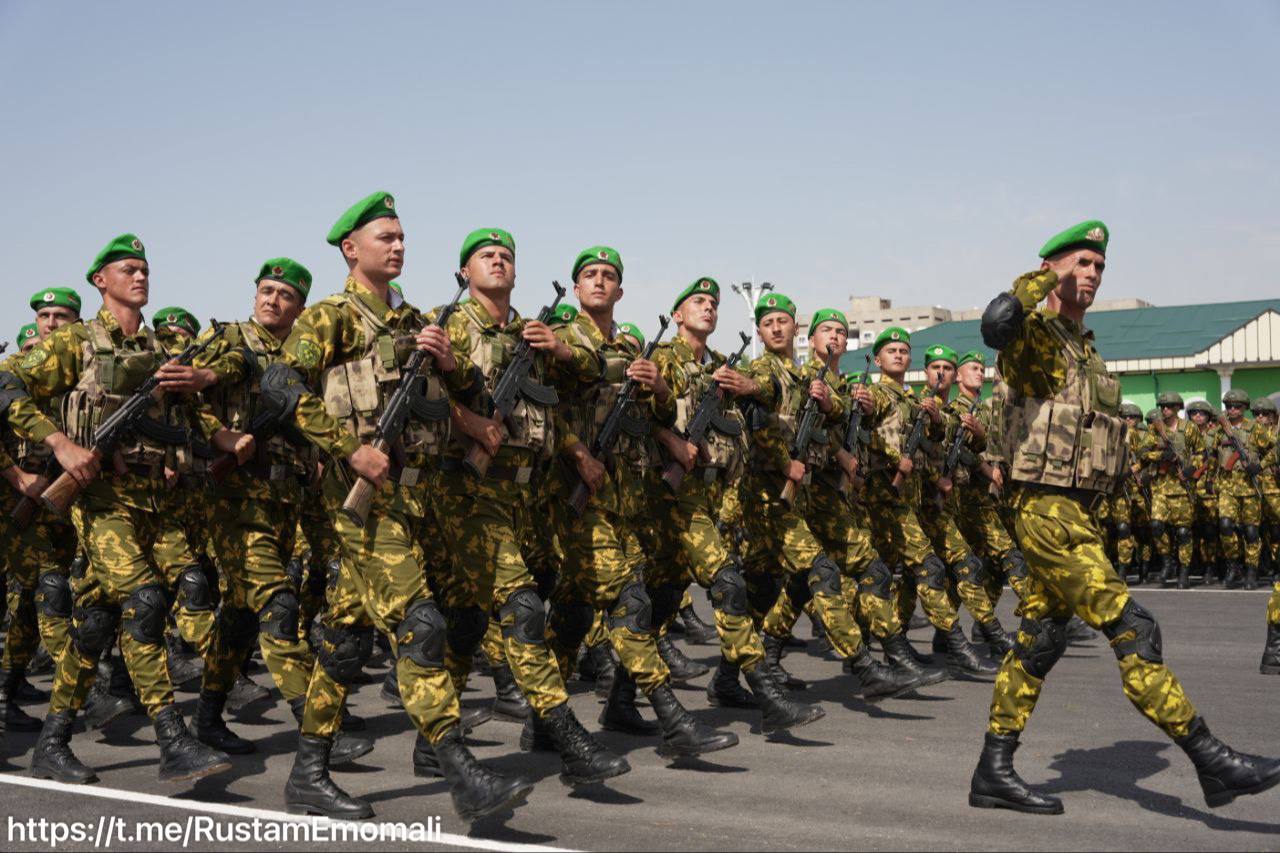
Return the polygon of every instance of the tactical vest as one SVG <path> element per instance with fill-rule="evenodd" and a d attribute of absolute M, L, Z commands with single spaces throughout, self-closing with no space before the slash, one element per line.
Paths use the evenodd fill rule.
<path fill-rule="evenodd" d="M 506 423 L 503 447 L 519 449 L 532 453 L 535 459 L 547 461 L 553 456 L 555 438 L 552 411 L 559 401 L 555 389 L 538 383 L 536 367 L 520 391 L 519 397 Z M 479 314 L 476 303 L 470 301 L 459 304 L 457 316 L 465 318 L 472 362 L 482 375 L 486 400 L 495 387 L 503 372 L 512 359 L 519 341 L 519 336 L 489 323 Z M 466 452 L 466 448 L 455 440 L 453 448 L 458 456 Z"/>
<path fill-rule="evenodd" d="M 905 389 L 899 391 L 895 390 L 889 392 L 893 400 L 893 404 L 883 417 L 875 424 L 873 432 L 880 447 L 890 447 L 900 451 L 910 430 L 916 409 L 911 398 L 905 393 Z M 894 470 L 898 466 L 888 456 L 868 442 L 868 470 Z"/>
<path fill-rule="evenodd" d="M 712 419 L 712 423 L 699 447 L 697 465 L 704 468 L 724 470 L 730 483 L 740 474 L 746 450 L 745 420 L 736 407 L 726 406 L 719 416 Z M 705 364 L 689 360 L 680 364 L 679 368 L 685 377 L 685 393 L 676 400 L 675 430 L 684 435 L 705 391 L 714 386 L 711 377 L 721 362 L 709 358 Z"/>
<path fill-rule="evenodd" d="M 781 370 L 771 373 L 771 377 L 778 382 L 781 393 L 779 404 L 774 410 L 766 412 L 759 406 L 753 410 L 760 413 L 758 421 L 752 424 L 753 432 L 762 428 L 774 431 L 778 434 L 788 449 L 792 448 L 799 429 L 801 411 L 810 398 L 808 392 L 810 380 L 803 377 L 799 379 L 784 366 Z M 805 482 L 810 482 L 812 473 L 824 467 L 832 456 L 829 435 L 824 427 L 820 426 L 813 430 L 810 442 L 802 461 L 807 467 Z M 749 466 L 753 470 L 777 471 L 774 457 L 755 442 L 750 442 L 748 456 Z"/>
<path fill-rule="evenodd" d="M 1118 415 L 1121 398 L 1120 384 L 1108 372 L 1100 355 L 1077 340 L 1058 317 L 1046 319 L 1046 326 L 1058 342 L 1065 356 L 1066 376 L 1060 392 L 1048 399 L 1021 396 L 1016 387 L 1010 386 L 1001 431 L 1005 443 L 1004 454 L 1010 465 L 1010 476 L 1013 481 L 1108 492 L 1113 490 L 1127 465 L 1128 445 L 1126 440 L 1127 424 Z"/>
<path fill-rule="evenodd" d="M 585 345 L 592 347 L 603 362 L 604 369 L 601 379 L 564 404 L 563 411 L 567 423 L 576 436 L 589 446 L 594 442 L 613 408 L 626 380 L 626 370 L 636 356 L 611 344 L 597 349 L 592 341 L 574 324 L 570 324 L 568 331 Z M 622 414 L 620 434 L 612 450 L 613 459 L 637 471 L 655 463 L 648 418 L 633 401 Z"/>
<path fill-rule="evenodd" d="M 220 385 L 205 393 L 215 416 L 230 430 L 244 432 L 250 431 L 258 407 L 260 392 L 259 380 L 266 369 L 276 359 L 252 324 L 245 322 L 235 324 L 234 329 L 238 333 L 244 349 L 255 362 L 248 380 L 230 385 Z M 272 481 L 293 478 L 309 481 L 314 475 L 319 458 L 319 450 L 308 442 L 295 445 L 279 434 L 274 434 L 268 440 L 255 442 L 254 464 L 266 471 L 266 476 Z"/>
<path fill-rule="evenodd" d="M 1188 459 L 1187 437 L 1189 429 L 1189 424 L 1179 420 L 1173 429 L 1165 428 L 1168 443 L 1174 454 L 1175 460 L 1161 459 L 1158 463 L 1158 472 L 1163 475 L 1172 474 L 1176 476 L 1179 470 L 1182 459 Z"/>
<path fill-rule="evenodd" d="M 118 410 L 134 390 L 143 384 L 168 358 L 151 329 L 144 327 L 145 343 L 143 349 L 118 349 L 104 323 L 98 317 L 83 323 L 90 337 L 83 343 L 80 377 L 75 387 L 63 397 L 62 414 L 65 432 L 81 447 L 91 447 L 95 433 L 105 419 Z M 189 459 L 177 458 L 184 455 L 178 446 L 165 444 L 136 432 L 125 436 L 116 448 L 117 455 L 136 472 L 155 477 L 163 476 L 163 466 L 182 473 L 189 472 Z M 145 417 L 164 424 L 166 414 L 162 405 L 153 401 Z"/>
<path fill-rule="evenodd" d="M 955 402 L 957 408 L 949 407 L 944 414 L 946 427 L 944 439 L 929 449 L 929 465 L 940 474 L 945 466 L 946 458 L 956 438 L 957 432 L 963 428 L 960 418 L 961 412 L 966 411 L 969 404 L 967 400 L 962 397 Z M 967 485 L 971 478 L 971 469 L 981 461 L 979 456 L 970 447 L 971 437 L 967 435 L 961 446 L 956 468 L 951 475 L 952 484 L 957 487 Z M 975 409 L 973 413 L 977 418 L 980 409 Z"/>
<path fill-rule="evenodd" d="M 1228 472 L 1228 465 L 1235 464 L 1231 471 L 1243 470 L 1244 466 L 1251 460 L 1234 460 L 1235 454 L 1234 448 L 1229 438 L 1224 434 L 1219 442 L 1217 450 L 1219 471 Z M 1251 437 L 1247 421 L 1242 421 L 1240 426 L 1231 428 L 1234 434 L 1243 448 L 1248 452 L 1256 455 L 1256 448 L 1251 446 Z"/>
<path fill-rule="evenodd" d="M 378 421 L 401 378 L 403 367 L 416 347 L 414 341 L 418 329 L 416 312 L 406 312 L 402 320 L 405 328 L 391 328 L 359 299 L 350 294 L 344 293 L 325 298 L 322 303 L 349 308 L 359 321 L 365 343 L 365 352 L 360 358 L 328 367 L 321 376 L 321 393 L 327 412 L 364 443 L 374 438 Z M 424 367 L 421 384 L 423 404 L 414 411 L 401 434 L 396 455 L 402 450 L 406 460 L 419 455 L 438 456 L 450 435 L 449 401 L 441 380 L 435 372 Z"/>

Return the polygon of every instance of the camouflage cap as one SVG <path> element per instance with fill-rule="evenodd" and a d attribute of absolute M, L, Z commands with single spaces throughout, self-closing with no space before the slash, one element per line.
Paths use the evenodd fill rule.
<path fill-rule="evenodd" d="M 1126 418 L 1136 418 L 1140 419 L 1144 416 L 1141 410 L 1135 403 L 1127 402 L 1120 405 L 1119 410 L 1119 416 Z"/>
<path fill-rule="evenodd" d="M 926 366 L 938 361 L 948 362 L 954 366 L 958 364 L 958 356 L 955 350 L 948 346 L 939 344 L 930 347 L 925 350 L 925 360 L 924 362 Z"/>
<path fill-rule="evenodd" d="M 482 247 L 495 245 L 504 246 L 514 254 L 516 249 L 513 236 L 507 231 L 497 228 L 481 228 L 473 231 L 465 238 L 460 251 L 459 269 L 463 268 L 471 256 Z"/>
<path fill-rule="evenodd" d="M 981 350 L 970 350 L 961 355 L 958 362 L 957 367 L 973 362 L 986 366 L 986 356 Z"/>
<path fill-rule="evenodd" d="M 618 334 L 625 334 L 633 338 L 643 347 L 646 339 L 643 333 L 637 324 L 630 322 L 618 323 Z"/>
<path fill-rule="evenodd" d="M 1251 403 L 1248 393 L 1241 389 L 1232 388 L 1225 393 L 1222 399 L 1223 405 L 1234 404 L 1246 407 Z"/>
<path fill-rule="evenodd" d="M 616 270 L 620 283 L 623 276 L 623 263 L 617 250 L 607 246 L 593 246 L 579 253 L 572 268 L 571 279 L 576 281 L 579 273 L 586 266 L 599 263 L 611 266 Z"/>
<path fill-rule="evenodd" d="M 158 329 L 165 326 L 170 326 L 187 331 L 193 336 L 198 335 L 201 327 L 200 323 L 191 313 L 180 307 L 169 307 L 158 310 L 152 319 L 152 327 Z"/>
<path fill-rule="evenodd" d="M 910 334 L 904 329 L 896 326 L 887 328 L 878 335 L 873 345 L 873 354 L 878 354 L 881 348 L 890 343 L 906 343 L 909 347 L 911 343 Z"/>
<path fill-rule="evenodd" d="M 52 287 L 35 293 L 31 298 L 29 303 L 32 310 L 37 311 L 49 307 L 63 307 L 75 311 L 79 316 L 82 303 L 79 295 L 74 289 L 67 287 Z"/>
<path fill-rule="evenodd" d="M 380 218 L 398 218 L 393 197 L 385 191 L 378 191 L 358 201 L 341 215 L 328 234 L 326 240 L 330 245 L 337 246 L 352 232 L 370 222 Z"/>
<path fill-rule="evenodd" d="M 1069 250 L 1084 248 L 1092 249 L 1105 256 L 1110 234 L 1104 223 L 1098 220 L 1089 220 L 1073 226 L 1051 237 L 1040 250 L 1039 257 L 1047 258 Z"/>
<path fill-rule="evenodd" d="M 817 328 L 822 324 L 826 322 L 838 322 L 848 333 L 848 323 L 846 315 L 840 310 L 832 308 L 824 308 L 816 312 L 812 317 L 808 332 L 808 336 L 812 337 Z"/>
<path fill-rule="evenodd" d="M 1255 399 L 1251 406 L 1251 411 L 1255 414 L 1266 413 L 1277 414 L 1277 406 L 1274 400 L 1266 396 Z"/>
<path fill-rule="evenodd" d="M 108 264 L 121 259 L 128 258 L 146 259 L 145 249 L 139 238 L 130 232 L 114 238 L 98 253 L 86 274 L 86 280 L 93 285 L 93 276 Z"/>
<path fill-rule="evenodd" d="M 678 310 L 680 306 L 685 300 L 698 293 L 703 293 L 711 296 L 718 304 L 720 297 L 720 287 L 716 281 L 709 277 L 700 277 L 678 294 L 672 306 L 672 311 Z"/>
<path fill-rule="evenodd" d="M 757 326 L 766 315 L 773 313 L 787 313 L 794 321 L 796 314 L 796 305 L 790 298 L 780 293 L 766 292 L 759 297 L 754 311 L 755 319 Z"/>
<path fill-rule="evenodd" d="M 1177 392 L 1163 392 L 1158 396 L 1157 403 L 1158 406 L 1172 406 L 1180 409 L 1184 407 L 1183 397 Z"/>
<path fill-rule="evenodd" d="M 277 281 L 289 285 L 300 293 L 304 302 L 308 296 L 312 283 L 312 275 L 303 265 L 287 257 L 279 257 L 265 261 L 259 271 L 256 281 L 260 283 L 263 279 Z"/>

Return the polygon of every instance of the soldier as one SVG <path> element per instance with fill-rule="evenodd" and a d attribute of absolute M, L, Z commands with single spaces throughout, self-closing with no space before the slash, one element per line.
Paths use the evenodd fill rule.
<path fill-rule="evenodd" d="M 998 670 L 995 664 L 972 647 L 959 626 L 957 612 L 946 592 L 947 566 L 932 548 L 918 517 L 921 507 L 921 473 L 925 465 L 923 449 L 906 454 L 908 435 L 919 418 L 923 418 L 924 437 L 934 442 L 944 439 L 944 423 L 938 400 L 932 393 L 921 398 L 902 383 L 911 359 L 910 334 L 899 326 L 883 330 L 873 345 L 873 353 L 880 370 L 880 381 L 869 388 L 854 388 L 855 397 L 870 420 L 871 434 L 865 492 L 869 517 L 877 551 L 889 562 L 905 566 L 898 595 L 910 603 L 918 596 L 929 622 L 934 626 L 936 642 L 946 649 L 945 660 L 953 674 L 990 678 Z M 899 618 L 905 624 L 911 611 L 900 605 Z"/>
<path fill-rule="evenodd" d="M 1223 396 L 1223 407 L 1232 435 L 1224 433 L 1218 444 L 1217 475 L 1218 508 L 1221 547 L 1229 564 L 1224 586 L 1231 589 L 1240 585 L 1242 564 L 1245 589 L 1256 589 L 1261 551 L 1261 494 L 1259 476 L 1262 472 L 1262 461 L 1275 446 L 1276 440 L 1270 429 L 1258 422 L 1246 422 L 1244 416 L 1250 405 L 1249 395 L 1242 390 L 1232 388 Z M 1235 450 L 1237 445 L 1245 451 L 1244 459 Z"/>
<path fill-rule="evenodd" d="M 332 227 L 326 241 L 340 251 L 349 271 L 342 291 L 303 310 L 284 344 L 279 363 L 269 365 L 259 384 L 280 389 L 280 400 L 272 408 L 283 429 L 293 425 L 332 460 L 321 488 L 344 553 L 306 695 L 296 759 L 284 792 L 289 810 L 360 819 L 373 814 L 369 803 L 348 796 L 331 779 L 326 766 L 342 719 L 346 693 L 372 650 L 372 638 L 354 614 L 334 608 L 357 593 L 369 617 L 393 645 L 402 703 L 422 740 L 430 744 L 448 782 L 456 811 L 467 821 L 520 803 L 532 787 L 526 780 L 501 776 L 478 763 L 462 741 L 458 699 L 443 660 L 447 625 L 426 581 L 427 557 L 421 542 L 440 539 L 427 489 L 449 426 L 445 387 L 461 388 L 471 381 L 471 372 L 455 360 L 445 330 L 424 324 L 422 315 L 388 284 L 403 270 L 404 237 L 392 195 L 377 191 L 349 208 Z M 390 455 L 373 444 L 378 424 L 415 348 L 431 356 L 416 379 L 422 397 L 399 437 L 388 436 Z M 376 489 L 363 525 L 341 508 L 354 482 L 365 481 Z"/>
<path fill-rule="evenodd" d="M 1161 562 L 1161 581 L 1166 587 L 1176 579 L 1178 589 L 1187 589 L 1193 552 L 1194 491 L 1196 482 L 1202 473 L 1203 441 L 1198 427 L 1178 415 L 1184 406 L 1182 398 L 1177 392 L 1163 392 L 1158 399 L 1160 417 L 1153 426 L 1154 444 L 1144 453 L 1144 459 L 1153 469 L 1151 518 L 1152 534 Z"/>
<path fill-rule="evenodd" d="M 1203 446 L 1203 474 L 1196 482 L 1194 491 L 1195 505 L 1193 530 L 1196 543 L 1196 555 L 1203 572 L 1204 583 L 1208 585 L 1223 578 L 1215 484 L 1217 469 L 1218 446 L 1221 436 L 1213 407 L 1206 400 L 1195 400 L 1187 405 L 1188 418 L 1200 430 Z"/>
<path fill-rule="evenodd" d="M 825 431 L 802 448 L 795 446 L 802 416 L 815 405 L 820 413 L 818 423 L 833 428 L 843 422 L 846 403 L 824 380 L 818 367 L 805 368 L 796 363 L 794 353 L 796 306 L 790 298 L 778 293 L 766 293 L 755 307 L 756 331 L 765 343 L 766 352 L 751 362 L 746 373 L 755 386 L 738 396 L 748 413 L 750 449 L 741 492 L 748 544 L 745 566 L 748 578 L 780 564 L 783 575 L 781 588 L 760 624 L 766 663 L 781 688 L 792 679 L 779 665 L 783 646 L 804 606 L 811 601 L 833 651 L 844 660 L 860 685 L 861 695 L 870 700 L 903 695 L 921 684 L 915 675 L 905 669 L 890 669 L 872 657 L 842 593 L 842 570 L 810 528 L 805 516 L 811 492 L 828 487 L 811 485 L 812 472 L 826 467 L 831 448 Z M 827 503 L 836 514 L 848 508 L 835 499 Z M 838 544 L 843 547 L 849 538 L 845 535 Z M 792 490 L 790 501 L 783 493 Z"/>
<path fill-rule="evenodd" d="M 755 383 L 708 346 L 708 337 L 717 329 L 720 288 L 716 280 L 701 276 L 676 296 L 671 317 L 678 330 L 675 338 L 658 346 L 653 357 L 668 393 L 654 393 L 653 404 L 662 463 L 649 478 L 649 522 L 642 531 L 642 544 L 652 560 L 644 581 L 654 608 L 653 624 L 659 630 L 673 618 L 691 578 L 710 593 L 722 657 L 706 692 L 712 705 L 761 709 L 763 734 L 808 725 L 826 714 L 820 707 L 794 703 L 780 691 L 764 661 L 764 649 L 750 618 L 747 587 L 739 559 L 730 553 L 717 524 L 724 493 L 736 480 L 743 465 L 744 425 L 741 413 L 723 403 L 755 390 Z M 715 401 L 708 428 L 695 444 L 686 431 L 703 400 Z M 740 670 L 752 690 L 744 691 L 737 679 Z"/>
<path fill-rule="evenodd" d="M 1045 678 L 1066 648 L 1065 625 L 1073 612 L 1107 636 L 1117 657 L 1125 694 L 1133 704 L 1186 752 L 1196 768 L 1208 805 L 1214 808 L 1280 784 L 1280 761 L 1239 754 L 1213 736 L 1162 658 L 1160 632 L 1156 619 L 1133 599 L 1104 554 L 1100 527 L 1093 512 L 1101 495 L 1113 490 L 1124 473 L 1126 428 L 1119 417 L 1120 385 L 1108 372 L 1083 323 L 1101 281 L 1108 239 L 1105 224 L 1090 220 L 1052 237 L 1041 250 L 1041 268 L 1018 278 L 1012 290 L 995 298 L 985 310 L 981 323 L 984 343 L 1000 352 L 999 365 L 1010 394 L 1003 422 L 1018 535 L 1030 572 L 1015 652 L 1006 656 L 995 684 L 985 746 L 971 781 L 970 806 L 1050 814 L 1063 813 L 1062 800 L 1030 789 L 1013 768 L 1013 752 L 1039 697 Z M 1036 307 L 1047 296 L 1046 308 Z"/>
<path fill-rule="evenodd" d="M 1136 574 L 1138 583 L 1145 582 L 1145 570 L 1139 557 L 1135 535 L 1135 502 L 1143 500 L 1137 479 L 1142 470 L 1138 441 L 1145 438 L 1145 431 L 1142 427 L 1142 411 L 1133 403 L 1123 403 L 1119 409 L 1119 415 L 1127 423 L 1130 467 L 1124 474 L 1121 488 L 1109 497 L 1108 518 L 1113 536 L 1117 569 L 1122 578 L 1127 581 L 1130 574 Z"/>
<path fill-rule="evenodd" d="M 1280 466 L 1273 464 L 1264 467 L 1259 477 L 1262 494 L 1262 528 L 1264 543 L 1262 551 L 1262 562 L 1272 575 L 1276 574 L 1277 559 L 1280 555 Z M 1280 442 L 1280 434 L 1277 430 L 1277 405 L 1270 397 L 1259 397 L 1253 401 L 1251 410 L 1257 422 L 1271 431 L 1273 444 Z"/>
<path fill-rule="evenodd" d="M 574 351 L 571 363 L 576 386 L 561 400 L 560 415 L 576 440 L 560 451 L 561 466 L 551 478 L 557 489 L 551 502 L 556 538 L 563 550 L 562 570 L 552 596 L 547 638 L 566 678 L 576 659 L 577 648 L 590 630 L 599 611 L 605 613 L 608 638 L 620 661 L 599 721 L 604 728 L 639 735 L 662 734 L 661 756 L 692 756 L 728 748 L 739 743 L 735 733 L 715 731 L 697 722 L 671 691 L 671 676 L 657 649 L 650 601 L 641 575 L 645 561 L 635 529 L 646 508 L 643 479 L 656 457 L 649 435 L 649 395 L 670 392 L 656 367 L 613 322 L 614 307 L 622 297 L 623 263 L 615 248 L 595 245 L 579 253 L 571 274 L 582 312 L 557 330 L 557 336 Z M 598 458 L 590 453 L 628 378 L 641 389 L 624 413 L 617 442 Z M 580 516 L 568 503 L 580 476 L 591 494 Z M 648 698 L 659 720 L 656 726 L 642 718 L 635 706 L 637 686 Z"/>
<path fill-rule="evenodd" d="M 231 768 L 227 754 L 203 746 L 188 733 L 174 699 L 166 667 L 163 633 L 169 608 L 169 586 L 155 568 L 153 547 L 161 526 L 156 498 L 171 449 L 141 434 L 126 437 L 106 464 L 89 448 L 98 425 L 166 361 L 166 354 L 141 316 L 149 294 L 149 270 L 142 242 L 130 233 L 113 239 L 96 257 L 85 277 L 102 294 L 103 308 L 88 323 L 64 325 L 25 355 L 15 371 L 31 396 L 13 401 L 8 420 L 24 439 L 45 444 L 54 453 L 65 474 L 84 489 L 71 514 L 89 562 L 84 576 L 73 581 L 73 639 L 56 665 L 53 694 L 29 772 L 35 777 L 82 783 L 95 780 L 93 772 L 78 761 L 68 746 L 71 726 L 94 678 L 98 658 L 113 640 L 118 625 L 122 628 L 121 647 L 138 696 L 154 723 L 161 754 L 159 773 L 161 781 L 194 780 Z M 66 424 L 59 424 L 44 413 L 50 400 L 65 395 Z M 222 448 L 233 452 L 238 439 L 221 430 L 213 439 Z M 152 405 L 153 418 L 160 412 L 159 404 Z"/>
<path fill-rule="evenodd" d="M 19 353 L 24 353 L 38 344 L 40 340 L 37 323 L 32 322 L 24 325 L 19 329 L 16 339 L 18 343 Z"/>

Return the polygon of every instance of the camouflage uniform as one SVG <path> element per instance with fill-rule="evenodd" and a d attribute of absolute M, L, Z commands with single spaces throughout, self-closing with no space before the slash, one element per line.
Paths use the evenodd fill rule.
<path fill-rule="evenodd" d="M 1214 421 L 1210 421 L 1202 433 L 1204 445 L 1204 473 L 1196 482 L 1194 515 L 1197 552 L 1207 580 L 1223 559 L 1219 526 L 1217 486 L 1219 445 L 1222 437 L 1220 429 Z"/>
<path fill-rule="evenodd" d="M 1230 442 L 1223 436 L 1218 445 L 1217 476 L 1218 508 L 1222 550 L 1227 560 L 1237 567 L 1242 561 L 1247 575 L 1256 579 L 1261 553 L 1261 503 L 1258 493 L 1245 469 L 1248 464 L 1269 465 L 1275 454 L 1276 439 L 1269 429 L 1256 421 L 1243 421 L 1232 429 L 1246 451 L 1253 457 L 1249 460 L 1238 460 Z"/>
<path fill-rule="evenodd" d="M 1020 276 L 1011 292 L 1015 310 L 1009 311 L 1010 295 L 1001 295 L 988 311 L 1008 311 L 1012 318 L 983 331 L 988 343 L 1000 350 L 999 369 L 1010 390 L 1002 428 L 1017 519 L 1017 534 L 1031 573 L 1023 603 L 1023 620 L 1014 650 L 1006 655 L 993 692 L 989 731 L 995 735 L 1015 734 L 1025 728 L 1049 671 L 1066 647 L 1066 623 L 1073 613 L 1109 638 L 1118 660 L 1125 694 L 1137 709 L 1174 739 L 1188 734 L 1196 713 L 1175 676 L 1162 660 L 1158 627 L 1152 615 L 1130 598 L 1127 587 L 1106 558 L 1101 528 L 1093 511 L 1101 495 L 1115 488 L 1126 467 L 1125 423 L 1118 417 L 1120 391 L 1092 343 L 1092 335 L 1074 323 L 1036 305 L 1058 282 L 1052 270 Z"/>
<path fill-rule="evenodd" d="M 1156 549 L 1164 564 L 1166 581 L 1172 580 L 1172 572 L 1176 567 L 1189 568 L 1193 558 L 1194 495 L 1198 476 L 1193 475 L 1185 479 L 1181 466 L 1184 461 L 1193 468 L 1198 468 L 1204 454 L 1204 443 L 1199 429 L 1188 421 L 1177 419 L 1173 428 L 1167 429 L 1168 440 L 1163 439 L 1156 430 L 1149 431 L 1151 439 L 1143 453 L 1143 461 L 1151 466 L 1153 474 L 1151 484 L 1151 527 Z"/>

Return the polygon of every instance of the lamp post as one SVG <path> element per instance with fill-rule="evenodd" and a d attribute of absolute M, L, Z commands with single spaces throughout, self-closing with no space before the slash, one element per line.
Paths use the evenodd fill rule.
<path fill-rule="evenodd" d="M 750 325 L 754 328 L 754 312 L 756 303 L 763 294 L 774 289 L 773 285 L 769 282 L 761 282 L 758 286 L 753 279 L 751 281 L 730 285 L 733 291 L 743 297 L 747 307 L 748 315 L 751 320 Z M 759 337 L 752 334 L 752 360 L 758 357 Z"/>

